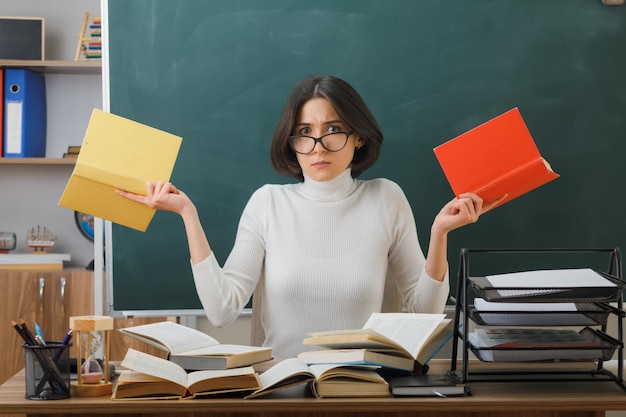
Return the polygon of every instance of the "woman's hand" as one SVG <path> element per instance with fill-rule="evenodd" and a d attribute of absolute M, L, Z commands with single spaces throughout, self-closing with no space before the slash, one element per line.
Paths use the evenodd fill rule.
<path fill-rule="evenodd" d="M 158 181 L 150 181 L 146 183 L 146 196 L 136 194 L 122 190 L 116 190 L 117 194 L 132 201 L 145 205 L 151 208 L 156 209 L 174 212 L 182 215 L 184 209 L 192 204 L 186 194 L 179 190 L 172 184 L 168 182 Z"/>
<path fill-rule="evenodd" d="M 487 205 L 483 206 L 483 199 L 474 193 L 463 193 L 449 202 L 443 207 L 435 218 L 433 224 L 433 229 L 443 233 L 446 233 L 455 229 L 459 228 L 468 224 L 477 222 L 480 216 L 493 208 L 508 196 L 505 195 Z"/>

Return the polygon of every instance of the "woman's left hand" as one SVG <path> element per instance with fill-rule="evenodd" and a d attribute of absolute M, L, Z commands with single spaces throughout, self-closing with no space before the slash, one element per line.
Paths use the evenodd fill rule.
<path fill-rule="evenodd" d="M 477 222 L 480 216 L 493 208 L 506 198 L 506 195 L 503 196 L 487 205 L 483 205 L 483 199 L 474 193 L 463 193 L 449 202 L 443 207 L 435 218 L 432 227 L 443 232 L 448 232 L 471 223 Z"/>

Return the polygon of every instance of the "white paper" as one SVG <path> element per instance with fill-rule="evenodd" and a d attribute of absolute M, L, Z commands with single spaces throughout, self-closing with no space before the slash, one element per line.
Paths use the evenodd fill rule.
<path fill-rule="evenodd" d="M 586 287 L 615 287 L 615 284 L 605 278 L 590 268 L 584 268 L 580 269 L 565 269 L 539 270 L 511 273 L 485 276 L 494 287 L 517 288 L 531 288 L 562 289 Z"/>
<path fill-rule="evenodd" d="M 483 311 L 487 312 L 488 311 L 512 311 L 531 312 L 535 311 L 542 312 L 559 311 L 557 312 L 568 311 L 577 311 L 575 303 L 514 303 L 492 302 L 487 301 L 481 298 L 476 298 L 474 301 L 475 309 L 480 312 Z"/>

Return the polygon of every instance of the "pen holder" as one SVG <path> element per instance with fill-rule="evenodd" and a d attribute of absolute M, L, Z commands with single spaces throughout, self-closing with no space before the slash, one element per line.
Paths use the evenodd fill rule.
<path fill-rule="evenodd" d="M 52 400 L 70 398 L 70 367 L 68 357 L 71 343 L 66 345 L 56 342 L 49 342 L 45 345 L 39 346 L 23 345 L 25 353 L 25 398 L 35 400 Z"/>

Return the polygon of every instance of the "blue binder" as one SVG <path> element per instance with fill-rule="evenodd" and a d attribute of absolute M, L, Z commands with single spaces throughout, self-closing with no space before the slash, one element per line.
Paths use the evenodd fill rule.
<path fill-rule="evenodd" d="M 45 157 L 46 139 L 46 103 L 45 80 L 43 75 L 32 71 L 21 69 L 5 69 L 4 88 L 4 157 L 9 158 L 32 157 Z"/>

